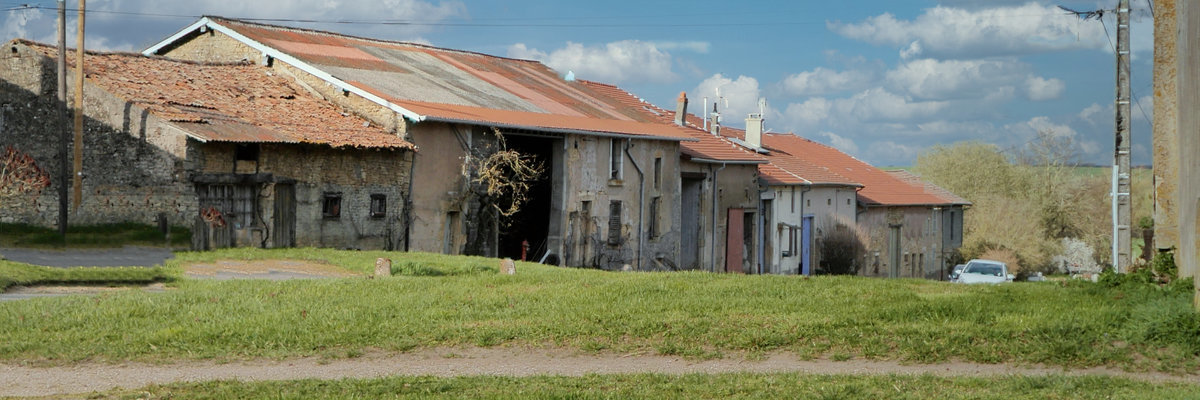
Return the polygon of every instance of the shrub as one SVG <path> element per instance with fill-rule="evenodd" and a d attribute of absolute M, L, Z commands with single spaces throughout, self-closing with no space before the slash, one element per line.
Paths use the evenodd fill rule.
<path fill-rule="evenodd" d="M 859 269 L 858 260 L 862 259 L 865 249 L 864 241 L 857 231 L 842 223 L 837 223 L 833 229 L 826 229 L 826 234 L 817 244 L 820 255 L 819 273 L 837 275 L 856 275 Z"/>

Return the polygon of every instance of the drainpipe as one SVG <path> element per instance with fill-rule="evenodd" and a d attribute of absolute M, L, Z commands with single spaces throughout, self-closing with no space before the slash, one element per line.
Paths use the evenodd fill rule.
<path fill-rule="evenodd" d="M 711 227 L 712 235 L 712 240 L 710 248 L 710 272 L 717 272 L 717 265 L 715 256 L 718 240 L 717 222 L 719 206 L 717 177 L 720 172 L 727 167 L 726 163 L 722 163 L 719 169 L 713 171 L 711 165 L 709 166 L 710 174 L 712 178 L 712 194 L 711 198 L 712 206 L 712 223 Z"/>
<path fill-rule="evenodd" d="M 801 204 L 800 211 L 800 224 L 801 230 L 800 234 L 802 242 L 804 237 L 803 226 L 803 222 L 807 217 L 805 205 L 805 194 L 811 190 L 811 185 L 801 185 L 800 200 Z M 809 257 L 805 259 L 803 250 L 805 246 L 809 246 L 809 242 L 803 242 L 799 248 L 801 261 L 804 265 L 809 267 L 810 275 L 815 269 L 812 263 L 812 248 L 809 247 Z M 809 236 L 810 242 L 813 236 L 813 231 L 816 220 L 814 215 L 813 223 L 809 225 L 810 232 Z M 804 275 L 802 266 L 797 275 Z"/>
<path fill-rule="evenodd" d="M 405 197 L 404 227 L 403 235 L 404 239 L 404 252 L 410 251 L 411 241 L 411 235 L 413 216 L 414 211 L 413 207 L 415 203 L 413 199 L 413 193 L 415 177 L 415 168 L 417 161 L 417 152 L 414 150 L 408 150 L 411 158 L 408 180 L 408 189 Z M 401 117 L 401 121 L 405 123 L 404 117 Z"/>
<path fill-rule="evenodd" d="M 639 193 L 638 202 L 639 206 L 638 213 L 638 227 L 637 231 L 638 237 L 638 246 L 636 252 L 636 260 L 635 265 L 637 270 L 640 270 L 641 256 L 644 236 L 643 225 L 644 220 L 643 215 L 645 206 L 644 203 L 644 195 L 645 189 L 643 172 L 632 155 L 629 150 L 632 145 L 632 139 L 626 139 L 626 145 L 624 150 L 626 155 L 630 160 L 639 176 Z"/>

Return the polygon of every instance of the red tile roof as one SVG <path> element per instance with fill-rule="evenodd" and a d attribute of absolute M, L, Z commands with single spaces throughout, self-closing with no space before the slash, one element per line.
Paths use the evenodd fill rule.
<path fill-rule="evenodd" d="M 642 136 L 666 140 L 693 140 L 686 130 L 660 127 L 658 121 L 627 110 L 622 102 L 586 84 L 562 79 L 552 70 L 539 62 L 507 58 L 409 43 L 362 38 L 327 32 L 255 23 L 218 17 L 207 17 L 210 21 L 263 45 L 282 52 L 348 83 L 419 115 L 420 119 L 469 121 L 484 124 L 508 124 L 527 129 L 565 130 Z"/>
<path fill-rule="evenodd" d="M 259 143 L 309 143 L 343 147 L 415 149 L 414 145 L 380 128 L 369 126 L 366 120 L 349 114 L 295 86 L 292 80 L 272 75 L 269 69 L 253 65 L 239 64 L 206 64 L 176 61 L 139 55 L 90 52 L 85 59 L 85 71 L 88 82 L 157 116 L 174 123 L 198 139 L 206 141 Z M 58 54 L 52 46 L 22 41 L 27 45 L 53 60 Z M 68 65 L 74 69 L 74 57 L 68 57 Z"/>

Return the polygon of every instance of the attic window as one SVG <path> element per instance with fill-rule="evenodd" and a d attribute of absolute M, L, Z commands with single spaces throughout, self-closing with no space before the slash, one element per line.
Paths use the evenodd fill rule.
<path fill-rule="evenodd" d="M 258 143 L 252 144 L 238 144 L 235 150 L 235 156 L 237 161 L 249 161 L 258 162 L 260 150 Z"/>
<path fill-rule="evenodd" d="M 12 46 L 11 48 L 11 52 L 14 54 L 17 54 L 18 52 L 18 48 L 16 46 Z"/>
<path fill-rule="evenodd" d="M 622 179 L 622 171 L 623 157 L 621 153 L 622 148 L 621 143 L 621 139 L 614 138 L 610 140 L 610 180 L 618 180 Z"/>

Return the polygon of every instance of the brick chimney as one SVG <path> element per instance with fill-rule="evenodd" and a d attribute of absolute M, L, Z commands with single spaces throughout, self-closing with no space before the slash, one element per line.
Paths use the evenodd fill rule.
<path fill-rule="evenodd" d="M 681 92 L 677 100 L 677 105 L 675 117 L 675 124 L 681 126 L 686 126 L 686 119 L 688 103 L 688 99 L 685 92 Z"/>
<path fill-rule="evenodd" d="M 762 136 L 764 125 L 763 114 L 750 114 L 746 119 L 745 139 L 745 143 L 757 149 L 762 147 Z"/>
<path fill-rule="evenodd" d="M 717 104 L 715 101 L 713 104 L 713 110 L 710 115 L 711 121 L 709 125 L 710 133 L 715 136 L 720 136 L 720 114 L 718 110 Z"/>

